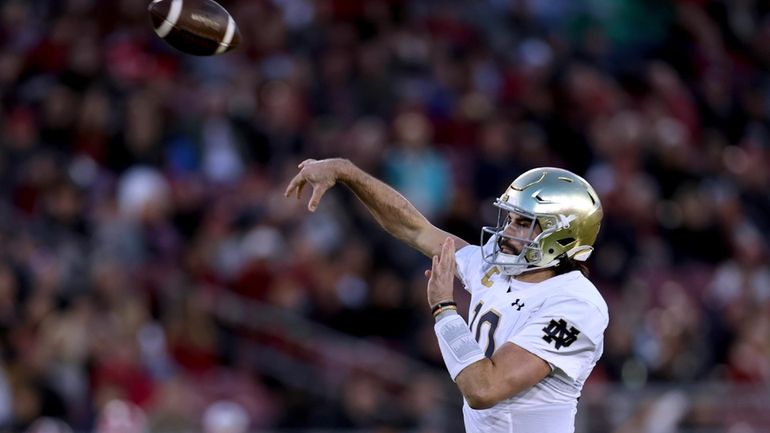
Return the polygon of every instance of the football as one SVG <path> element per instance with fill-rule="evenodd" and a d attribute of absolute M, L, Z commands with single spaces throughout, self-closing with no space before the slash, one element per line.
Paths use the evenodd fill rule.
<path fill-rule="evenodd" d="M 202 56 L 218 55 L 231 50 L 239 44 L 241 37 L 237 26 L 234 20 L 227 10 L 213 0 L 153 0 L 148 7 L 148 12 L 155 32 L 171 46 L 187 54 Z"/>

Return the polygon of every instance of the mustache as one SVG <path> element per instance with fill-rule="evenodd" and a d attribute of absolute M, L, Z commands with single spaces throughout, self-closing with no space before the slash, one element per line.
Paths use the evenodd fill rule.
<path fill-rule="evenodd" d="M 502 237 L 500 237 L 497 242 L 498 247 L 502 250 L 504 247 L 509 250 L 513 252 L 513 255 L 518 255 L 521 253 L 521 249 L 517 248 L 511 241 Z"/>

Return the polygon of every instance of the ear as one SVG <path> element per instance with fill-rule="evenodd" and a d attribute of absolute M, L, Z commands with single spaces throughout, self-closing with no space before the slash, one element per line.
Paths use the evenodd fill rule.
<path fill-rule="evenodd" d="M 584 245 L 585 246 L 580 246 L 573 248 L 567 252 L 567 256 L 577 261 L 581 261 L 582 262 L 587 260 L 591 255 L 594 249 L 590 246 Z"/>

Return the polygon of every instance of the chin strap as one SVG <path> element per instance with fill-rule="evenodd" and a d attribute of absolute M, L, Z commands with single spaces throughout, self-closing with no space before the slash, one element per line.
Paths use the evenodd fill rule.
<path fill-rule="evenodd" d="M 504 275 L 515 276 L 524 273 L 539 270 L 550 268 L 556 266 L 560 263 L 560 259 L 556 259 L 546 264 L 541 266 L 521 267 L 513 265 L 508 265 L 508 267 L 515 268 L 508 271 L 505 270 L 506 265 L 497 265 L 501 270 L 501 274 Z"/>
<path fill-rule="evenodd" d="M 586 261 L 591 255 L 593 251 L 593 246 L 584 245 L 582 246 L 576 247 L 572 249 L 567 253 L 568 257 L 572 258 L 573 260 L 580 261 Z"/>

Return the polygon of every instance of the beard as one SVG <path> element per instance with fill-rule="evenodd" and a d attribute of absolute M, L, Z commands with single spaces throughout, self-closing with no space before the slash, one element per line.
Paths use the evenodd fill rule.
<path fill-rule="evenodd" d="M 501 236 L 497 242 L 499 248 L 502 253 L 517 256 L 521 253 L 521 249 L 514 245 L 513 242 L 508 239 Z"/>

